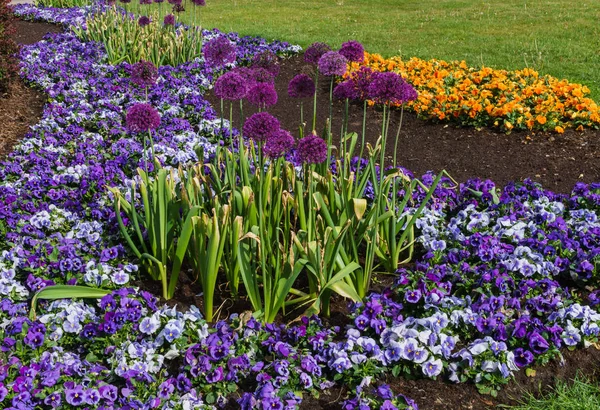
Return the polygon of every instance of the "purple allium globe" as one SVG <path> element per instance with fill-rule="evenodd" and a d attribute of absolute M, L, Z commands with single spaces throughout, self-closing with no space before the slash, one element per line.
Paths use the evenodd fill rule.
<path fill-rule="evenodd" d="M 153 0 L 139 0 L 139 4 L 142 5 L 149 5 L 153 3 Z"/>
<path fill-rule="evenodd" d="M 299 140 L 297 144 L 297 154 L 300 161 L 306 164 L 316 164 L 324 162 L 327 157 L 327 143 L 321 138 L 315 135 L 310 135 Z"/>
<path fill-rule="evenodd" d="M 191 0 L 194 5 L 197 6 L 205 6 L 205 0 Z"/>
<path fill-rule="evenodd" d="M 217 79 L 214 86 L 214 91 L 216 96 L 224 100 L 235 101 L 243 99 L 246 95 L 248 91 L 247 82 L 241 75 L 234 71 L 231 71 L 224 74 Z"/>
<path fill-rule="evenodd" d="M 181 5 L 182 4 L 182 0 L 167 0 L 168 3 L 172 5 L 177 5 L 177 4 Z"/>
<path fill-rule="evenodd" d="M 259 83 L 274 83 L 274 76 L 267 70 L 263 68 L 249 68 L 245 73 L 245 77 L 249 83 L 253 85 Z"/>
<path fill-rule="evenodd" d="M 418 93 L 414 87 L 409 83 L 404 80 L 404 82 L 402 86 L 402 96 L 403 102 L 413 101 L 417 99 L 418 97 Z"/>
<path fill-rule="evenodd" d="M 359 98 L 359 94 L 355 87 L 355 84 L 351 80 L 347 80 L 337 84 L 333 91 L 334 98 L 335 97 L 343 100 L 347 99 L 354 100 Z"/>
<path fill-rule="evenodd" d="M 343 56 L 339 53 L 334 51 L 329 51 L 320 58 L 318 62 L 318 68 L 321 73 L 326 76 L 341 76 L 346 73 L 348 60 Z"/>
<path fill-rule="evenodd" d="M 369 67 L 363 66 L 357 71 L 352 74 L 351 78 L 359 95 L 359 99 L 363 100 L 367 100 L 369 96 L 369 87 L 371 83 L 371 77 L 374 71 Z"/>
<path fill-rule="evenodd" d="M 304 57 L 305 62 L 311 63 L 316 65 L 323 54 L 327 52 L 331 51 L 331 47 L 325 43 L 319 42 L 315 42 L 308 47 L 305 52 Z"/>
<path fill-rule="evenodd" d="M 120 0 L 121 3 L 126 4 L 131 3 L 131 0 Z"/>
<path fill-rule="evenodd" d="M 252 60 L 251 65 L 252 68 L 261 68 L 266 70 L 271 73 L 274 78 L 279 74 L 280 68 L 279 64 L 279 60 L 276 54 L 269 50 L 267 50 L 262 52 L 255 55 Z"/>
<path fill-rule="evenodd" d="M 345 57 L 348 61 L 353 62 L 364 62 L 364 48 L 360 42 L 352 40 L 347 42 L 343 43 L 339 51 L 339 53 Z"/>
<path fill-rule="evenodd" d="M 392 72 L 374 72 L 371 77 L 371 82 L 368 88 L 368 97 L 377 103 L 384 104 L 396 104 L 402 102 L 402 88 L 403 80 L 399 74 Z"/>
<path fill-rule="evenodd" d="M 164 25 L 167 26 L 174 26 L 175 24 L 175 16 L 171 14 L 169 14 L 164 17 Z"/>
<path fill-rule="evenodd" d="M 257 142 L 264 142 L 280 129 L 280 122 L 273 116 L 266 112 L 261 112 L 259 113 L 255 113 L 246 120 L 243 127 L 243 132 L 245 136 Z"/>
<path fill-rule="evenodd" d="M 131 77 L 131 81 L 135 84 L 143 88 L 150 87 L 156 84 L 158 77 L 158 68 L 151 62 L 142 60 L 132 65 Z"/>
<path fill-rule="evenodd" d="M 156 129 L 160 124 L 161 120 L 158 112 L 154 107 L 149 104 L 142 103 L 138 103 L 129 108 L 126 115 L 126 125 L 129 131 L 136 133 L 148 131 Z"/>
<path fill-rule="evenodd" d="M 290 97 L 297 98 L 305 98 L 312 97 L 315 93 L 315 86 L 314 82 L 311 77 L 305 74 L 298 74 L 291 80 L 288 86 L 288 93 Z"/>
<path fill-rule="evenodd" d="M 164 0 L 154 0 L 154 3 L 156 3 L 160 4 L 164 2 Z"/>
<path fill-rule="evenodd" d="M 258 107 L 263 108 L 269 107 L 274 105 L 277 103 L 278 97 L 273 83 L 255 83 L 248 91 L 247 98 L 250 103 Z"/>
<path fill-rule="evenodd" d="M 228 64 L 235 62 L 236 58 L 236 46 L 224 36 L 219 36 L 212 39 L 203 45 L 202 51 L 207 65 L 212 68 L 221 68 Z"/>
<path fill-rule="evenodd" d="M 285 130 L 280 129 L 272 134 L 267 140 L 264 149 L 264 154 L 271 158 L 275 159 L 280 157 L 285 154 L 294 146 L 295 140 L 291 133 Z"/>
<path fill-rule="evenodd" d="M 142 16 L 138 19 L 138 23 L 140 27 L 143 27 L 148 26 L 151 22 L 150 18 L 147 16 Z"/>

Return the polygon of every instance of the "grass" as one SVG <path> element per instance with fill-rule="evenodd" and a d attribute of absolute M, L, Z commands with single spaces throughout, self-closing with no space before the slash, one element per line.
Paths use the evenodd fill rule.
<path fill-rule="evenodd" d="M 206 0 L 207 5 L 198 9 L 201 23 L 205 27 L 238 32 L 243 35 L 256 35 L 271 39 L 285 40 L 305 47 L 315 41 L 324 41 L 335 47 L 350 39 L 360 40 L 369 52 L 379 53 L 387 57 L 398 55 L 406 58 L 414 56 L 426 59 L 465 60 L 470 65 L 509 69 L 532 67 L 543 73 L 587 85 L 591 89 L 595 100 L 600 100 L 600 1 L 592 0 L 442 0 Z M 188 4 L 180 19 L 189 23 L 193 21 L 193 5 L 188 0 Z"/>
<path fill-rule="evenodd" d="M 525 398 L 524 403 L 518 406 L 505 408 L 512 410 L 596 410 L 600 409 L 600 390 L 598 384 L 592 383 L 580 377 L 576 377 L 570 384 L 564 381 L 558 381 L 552 393 L 537 399 L 531 395 Z"/>

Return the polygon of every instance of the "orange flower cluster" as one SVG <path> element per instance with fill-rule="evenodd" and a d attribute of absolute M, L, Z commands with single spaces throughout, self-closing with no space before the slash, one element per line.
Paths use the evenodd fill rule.
<path fill-rule="evenodd" d="M 385 59 L 381 55 L 365 53 L 364 63 L 352 63 L 346 77 L 350 77 L 362 66 L 367 66 L 376 71 L 395 71 L 415 87 L 419 94 L 418 100 L 406 104 L 421 117 L 441 121 L 452 121 L 477 127 L 488 126 L 496 127 L 508 132 L 512 130 L 537 130 L 563 132 L 567 127 L 582 130 L 586 127 L 600 129 L 600 107 L 587 95 L 591 92 L 587 87 L 546 75 L 541 75 L 532 68 L 514 71 L 498 70 L 485 67 L 479 69 L 470 67 L 463 61 L 448 62 L 440 60 L 425 61 L 416 57 L 404 62 L 399 56 Z"/>

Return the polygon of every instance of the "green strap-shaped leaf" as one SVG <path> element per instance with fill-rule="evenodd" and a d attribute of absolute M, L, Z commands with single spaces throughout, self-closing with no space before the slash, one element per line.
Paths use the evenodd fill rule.
<path fill-rule="evenodd" d="M 38 299 L 47 300 L 82 298 L 90 298 L 99 299 L 111 293 L 111 290 L 102 289 L 83 286 L 54 285 L 52 286 L 48 286 L 36 293 L 32 299 L 30 315 L 31 320 L 35 320 L 37 303 Z"/>

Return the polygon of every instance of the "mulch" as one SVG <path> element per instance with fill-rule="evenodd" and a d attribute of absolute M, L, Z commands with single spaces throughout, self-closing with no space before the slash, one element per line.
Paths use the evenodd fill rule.
<path fill-rule="evenodd" d="M 4 158 L 7 154 L 11 152 L 13 147 L 27 132 L 30 126 L 37 123 L 41 118 L 46 97 L 43 93 L 37 90 L 30 88 L 19 78 L 11 82 L 8 92 L 0 95 L 0 138 L 0 158 Z M 62 32 L 61 28 L 55 25 L 40 23 L 35 23 L 16 20 L 15 24 L 16 32 L 13 37 L 18 44 L 32 44 L 41 40 L 47 32 Z"/>
<path fill-rule="evenodd" d="M 429 170 L 437 171 L 445 169 L 460 183 L 472 177 L 489 178 L 502 185 L 510 181 L 531 178 L 542 183 L 546 188 L 567 194 L 577 181 L 600 181 L 600 132 L 588 130 L 580 133 L 570 130 L 562 134 L 516 132 L 508 135 L 488 129 L 461 128 L 451 124 L 436 124 L 420 120 L 414 114 L 405 112 L 400 136 L 399 163 L 419 175 Z M 554 360 L 546 366 L 535 366 L 536 375 L 530 378 L 523 372 L 517 373 L 515 379 L 500 391 L 497 398 L 480 395 L 473 384 L 453 384 L 438 380 L 408 380 L 389 376 L 386 380 L 397 393 L 402 393 L 416 400 L 421 410 L 454 409 L 479 410 L 493 408 L 500 404 L 515 404 L 527 393 L 538 394 L 549 391 L 557 378 L 570 381 L 577 372 L 597 381 L 600 364 L 600 352 L 593 347 L 583 350 L 563 351 L 565 366 Z M 14 81 L 8 94 L 0 97 L 0 157 L 4 157 L 15 143 L 26 133 L 29 126 L 39 122 L 45 98 L 43 93 L 29 88 L 21 81 Z M 276 82 L 279 98 L 278 104 L 268 110 L 280 120 L 284 128 L 294 131 L 299 127 L 299 101 L 287 96 L 287 82 L 296 74 L 307 70 L 300 55 L 283 61 L 280 74 Z M 15 39 L 23 45 L 40 41 L 46 32 L 60 32 L 61 28 L 51 24 L 17 21 Z M 306 397 L 302 405 L 304 409 L 338 409 L 346 391 L 343 387 L 327 391 L 318 399 Z M 199 304 L 197 284 L 187 279 L 175 299 L 183 305 Z M 322 78 L 320 82 L 322 87 L 318 102 L 318 129 L 322 130 L 329 110 L 328 83 Z M 373 143 L 380 134 L 381 112 L 371 107 L 368 112 L 367 141 Z M 351 105 L 350 110 L 350 131 L 360 131 L 362 122 L 362 105 Z M 338 130 L 341 123 L 343 106 L 339 101 L 334 104 L 334 130 Z M 305 120 L 311 122 L 312 100 L 304 102 Z M 394 112 L 390 129 L 394 135 L 399 122 L 399 112 Z M 343 302 L 339 301 L 338 318 L 332 317 L 331 322 L 343 322 Z M 388 143 L 387 158 L 392 158 L 393 141 Z M 221 105 L 213 95 L 207 98 L 217 108 Z M 247 115 L 254 112 L 246 103 L 245 110 Z M 226 313 L 233 313 L 230 306 L 223 306 Z M 245 309 L 248 305 L 232 309 Z M 152 288 L 146 281 L 145 287 Z"/>

